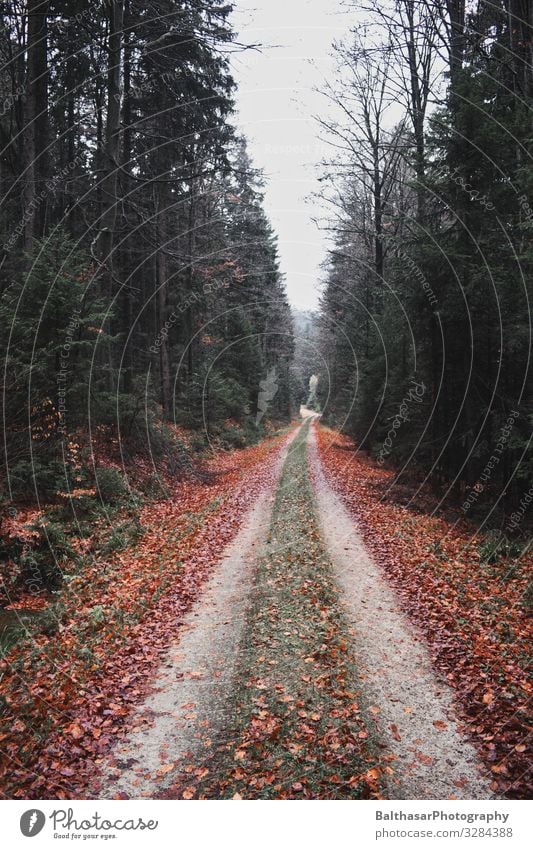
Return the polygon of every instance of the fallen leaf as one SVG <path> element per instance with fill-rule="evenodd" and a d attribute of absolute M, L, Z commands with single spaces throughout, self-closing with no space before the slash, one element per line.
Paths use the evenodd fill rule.
<path fill-rule="evenodd" d="M 175 768 L 175 764 L 173 763 L 168 763 L 161 767 L 157 770 L 157 774 L 158 776 L 162 776 L 170 772 L 171 771 Z"/>

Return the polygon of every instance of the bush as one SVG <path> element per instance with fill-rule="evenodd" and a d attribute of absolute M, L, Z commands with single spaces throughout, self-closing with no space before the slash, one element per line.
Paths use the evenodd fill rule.
<path fill-rule="evenodd" d="M 158 499 L 161 498 L 168 498 L 169 494 L 169 490 L 164 481 L 157 473 L 152 472 L 143 480 L 140 486 L 142 492 L 150 498 Z"/>
<path fill-rule="evenodd" d="M 203 432 L 199 432 L 195 431 L 192 435 L 189 442 L 191 450 L 196 453 L 204 451 L 208 444 L 206 436 Z"/>
<path fill-rule="evenodd" d="M 100 550 L 100 554 L 105 557 L 116 551 L 123 550 L 136 542 L 143 532 L 143 527 L 137 519 L 133 521 L 127 521 L 120 524 L 112 530 L 109 536 L 103 545 Z"/>
<path fill-rule="evenodd" d="M 488 533 L 486 537 L 479 546 L 479 550 L 481 561 L 486 564 L 494 564 L 503 559 L 517 557 L 521 554 L 522 548 L 518 542 L 510 540 L 498 530 L 488 531 Z"/>
<path fill-rule="evenodd" d="M 9 477 L 13 499 L 26 502 L 35 500 L 36 494 L 39 500 L 48 500 L 56 495 L 58 491 L 64 488 L 70 470 L 60 460 L 51 460 L 45 461 L 35 457 L 30 460 L 21 460 L 13 465 L 9 471 Z"/>
<path fill-rule="evenodd" d="M 250 418 L 244 422 L 243 426 L 233 425 L 229 425 L 216 433 L 217 439 L 220 445 L 225 448 L 243 448 L 249 445 L 255 444 L 263 438 L 266 432 L 265 423 L 256 426 L 254 419 Z"/>
<path fill-rule="evenodd" d="M 96 492 L 101 501 L 109 504 L 113 504 L 123 499 L 130 494 L 130 489 L 122 474 L 116 468 L 101 467 L 96 470 L 95 479 Z"/>
<path fill-rule="evenodd" d="M 41 589 L 57 589 L 62 581 L 62 568 L 68 560 L 76 556 L 68 541 L 60 524 L 53 522 L 43 522 L 43 523 L 31 525 L 30 529 L 35 532 L 32 538 L 20 537 L 12 537 L 0 540 L 0 556 L 4 562 L 2 567 L 3 589 L 7 601 L 18 588 L 32 592 Z"/>
<path fill-rule="evenodd" d="M 522 603 L 525 608 L 529 613 L 533 613 L 533 580 L 528 583 L 528 584 L 522 598 Z"/>
<path fill-rule="evenodd" d="M 13 590 L 17 585 L 26 588 L 38 587 L 49 589 L 57 589 L 61 583 L 62 579 L 63 567 L 68 560 L 75 557 L 75 553 L 68 541 L 62 525 L 55 522 L 48 521 L 31 525 L 30 529 L 38 533 L 30 542 L 20 539 L 13 540 L 9 547 L 9 554 L 17 566 L 16 571 L 13 576 Z"/>
<path fill-rule="evenodd" d="M 229 427 L 221 432 L 219 438 L 220 445 L 225 448 L 243 448 L 247 445 L 248 441 L 247 435 L 243 429 L 232 426 L 234 427 Z"/>

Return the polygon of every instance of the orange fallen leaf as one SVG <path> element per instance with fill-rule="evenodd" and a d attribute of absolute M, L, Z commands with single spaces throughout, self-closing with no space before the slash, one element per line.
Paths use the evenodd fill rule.
<path fill-rule="evenodd" d="M 74 723 L 67 729 L 67 733 L 69 733 L 75 740 L 82 738 L 84 735 L 84 733 L 80 726 Z"/>
<path fill-rule="evenodd" d="M 175 765 L 174 763 L 168 763 L 161 767 L 157 770 L 157 774 L 158 776 L 162 776 L 168 773 L 174 769 Z"/>

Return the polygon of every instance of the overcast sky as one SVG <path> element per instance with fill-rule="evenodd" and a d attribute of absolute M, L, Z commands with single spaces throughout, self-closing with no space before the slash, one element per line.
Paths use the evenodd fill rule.
<path fill-rule="evenodd" d="M 317 285 L 320 275 L 319 265 L 325 254 L 325 235 L 318 230 L 312 219 L 318 211 L 317 205 L 305 198 L 318 189 L 316 164 L 326 152 L 319 142 L 317 124 L 312 118 L 324 108 L 324 99 L 312 89 L 333 74 L 332 41 L 346 33 L 354 18 L 343 13 L 337 0 L 236 0 L 233 20 L 241 42 L 267 44 L 261 52 L 247 51 L 234 55 L 233 72 L 239 87 L 237 97 L 239 127 L 249 140 L 249 148 L 255 164 L 264 170 L 267 181 L 265 200 L 266 211 L 278 236 L 281 268 L 285 275 L 290 303 L 301 308 L 312 308 L 317 306 Z"/>

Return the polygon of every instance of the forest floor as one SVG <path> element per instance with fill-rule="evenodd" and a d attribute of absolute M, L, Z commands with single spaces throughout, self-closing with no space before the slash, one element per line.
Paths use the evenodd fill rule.
<path fill-rule="evenodd" d="M 111 556 L 91 573 L 71 577 L 71 612 L 60 632 L 12 649 L 3 682 L 8 717 L 2 732 L 5 796 L 18 798 L 228 798 L 232 799 L 485 798 L 528 794 L 527 745 L 531 730 L 525 713 L 528 691 L 525 649 L 527 614 L 521 603 L 527 566 L 503 564 L 487 572 L 466 533 L 437 518 L 382 499 L 389 474 L 356 455 L 346 439 L 306 418 L 302 426 L 254 448 L 228 454 L 209 484 L 196 481 L 180 485 L 172 498 L 144 509 L 142 537 L 132 548 Z M 491 602 L 506 627 L 496 629 Z M 104 621 L 94 615 L 95 607 L 108 611 Z"/>

